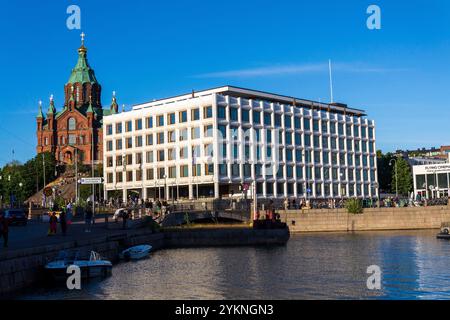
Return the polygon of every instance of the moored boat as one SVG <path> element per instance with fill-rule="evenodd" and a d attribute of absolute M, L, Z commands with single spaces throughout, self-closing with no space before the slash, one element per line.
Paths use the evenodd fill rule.
<path fill-rule="evenodd" d="M 139 245 L 127 249 L 123 251 L 120 255 L 120 258 L 126 260 L 137 260 L 145 258 L 149 255 L 151 250 L 152 250 L 152 246 L 150 245 Z"/>
<path fill-rule="evenodd" d="M 56 259 L 45 266 L 45 270 L 57 281 L 66 280 L 69 275 L 67 272 L 68 267 L 74 265 L 79 267 L 81 272 L 81 279 L 87 279 L 99 277 L 106 277 L 112 274 L 112 264 L 110 261 L 103 258 L 97 252 L 91 251 L 88 257 L 79 252 L 71 253 L 64 251 L 62 251 Z"/>
<path fill-rule="evenodd" d="M 441 224 L 440 233 L 437 234 L 437 238 L 440 239 L 450 239 L 450 223 L 446 222 Z"/>

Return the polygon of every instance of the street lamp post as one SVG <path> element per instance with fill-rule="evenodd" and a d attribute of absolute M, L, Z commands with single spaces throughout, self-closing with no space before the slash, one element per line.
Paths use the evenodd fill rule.
<path fill-rule="evenodd" d="M 19 190 L 18 208 L 20 208 L 22 206 L 21 201 L 21 197 L 23 184 L 21 181 L 19 184 L 20 192 Z"/>
<path fill-rule="evenodd" d="M 167 184 L 167 175 L 165 174 L 163 175 L 164 183 L 164 197 L 167 202 L 168 199 Z"/>
<path fill-rule="evenodd" d="M 399 195 L 398 188 L 398 172 L 397 159 L 391 159 L 389 163 L 389 166 L 392 166 L 392 162 L 394 162 L 395 168 L 395 172 L 396 188 L 396 197 L 397 199 Z"/>

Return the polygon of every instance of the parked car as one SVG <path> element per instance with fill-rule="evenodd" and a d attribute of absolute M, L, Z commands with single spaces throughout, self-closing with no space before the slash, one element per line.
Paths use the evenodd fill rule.
<path fill-rule="evenodd" d="M 23 209 L 7 209 L 9 210 L 5 210 L 5 217 L 10 220 L 10 225 L 27 225 L 28 220 L 28 216 Z"/>

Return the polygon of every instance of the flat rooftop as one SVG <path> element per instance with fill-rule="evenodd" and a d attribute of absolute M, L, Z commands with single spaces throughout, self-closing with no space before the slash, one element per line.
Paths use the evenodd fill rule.
<path fill-rule="evenodd" d="M 299 107 L 313 108 L 326 111 L 330 111 L 338 113 L 361 117 L 367 115 L 364 110 L 346 107 L 348 105 L 337 103 L 325 103 L 288 96 L 266 92 L 227 85 L 220 87 L 198 91 L 194 91 L 190 93 L 185 94 L 162 99 L 155 100 L 150 102 L 134 105 L 132 110 L 138 110 L 160 105 L 174 103 L 213 94 L 228 95 L 230 96 L 256 100 L 263 100 L 276 103 L 291 105 L 295 105 Z"/>

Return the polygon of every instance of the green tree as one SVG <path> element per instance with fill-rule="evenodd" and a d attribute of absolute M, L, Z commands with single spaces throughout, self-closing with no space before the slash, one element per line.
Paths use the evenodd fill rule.
<path fill-rule="evenodd" d="M 401 157 L 396 157 L 396 164 L 392 161 L 391 173 L 392 175 L 391 191 L 396 193 L 397 180 L 398 176 L 398 191 L 400 195 L 408 196 L 411 191 L 412 191 L 413 187 L 413 179 L 410 165 L 406 160 Z M 395 173 L 397 169 L 397 174 Z"/>
<path fill-rule="evenodd" d="M 378 177 L 379 187 L 381 192 L 390 192 L 392 188 L 392 168 L 389 164 L 392 159 L 396 159 L 392 153 L 383 154 L 381 150 L 380 150 L 378 151 L 377 152 L 377 159 Z"/>

